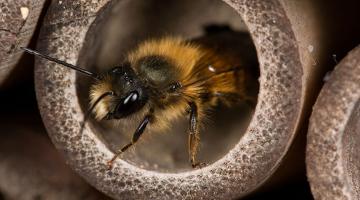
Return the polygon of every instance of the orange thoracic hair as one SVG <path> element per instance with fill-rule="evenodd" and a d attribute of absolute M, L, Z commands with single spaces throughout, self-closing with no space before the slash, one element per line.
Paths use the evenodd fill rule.
<path fill-rule="evenodd" d="M 133 63 L 146 56 L 153 55 L 165 57 L 172 61 L 177 69 L 181 85 L 185 86 L 182 91 L 185 96 L 193 97 L 195 98 L 204 93 L 209 93 L 213 94 L 222 93 L 235 93 L 245 95 L 239 86 L 241 87 L 241 83 L 244 79 L 244 75 L 239 62 L 230 55 L 221 55 L 221 52 L 217 52 L 212 49 L 204 47 L 200 44 L 182 39 L 182 38 L 168 37 L 156 40 L 149 40 L 139 45 L 137 49 L 132 52 L 128 55 L 128 60 Z M 230 70 L 235 68 L 239 70 Z"/>
<path fill-rule="evenodd" d="M 167 38 L 149 40 L 139 45 L 137 49 L 128 55 L 128 59 L 130 63 L 134 63 L 144 57 L 151 55 L 162 56 L 171 60 L 177 69 L 180 76 L 182 76 L 178 78 L 183 79 L 190 75 L 198 61 L 203 56 L 204 52 L 202 52 L 199 46 L 195 44 L 188 42 L 184 42 L 184 40 L 180 38 L 166 37 Z"/>
<path fill-rule="evenodd" d="M 127 61 L 133 65 L 141 59 L 147 56 L 160 56 L 169 60 L 175 68 L 178 80 L 182 86 L 180 93 L 181 99 L 171 104 L 164 103 L 164 108 L 160 109 L 154 109 L 154 116 L 165 116 L 164 119 L 155 126 L 161 129 L 168 127 L 171 121 L 184 115 L 188 107 L 188 102 L 195 102 L 198 107 L 199 120 L 205 116 L 205 111 L 213 107 L 220 101 L 228 105 L 233 102 L 227 97 L 236 95 L 236 98 L 246 98 L 244 87 L 245 83 L 245 74 L 244 70 L 236 58 L 229 55 L 225 55 L 220 52 L 194 42 L 184 40 L 180 38 L 166 37 L 167 38 L 148 40 L 141 44 L 134 50 L 128 54 Z M 96 100 L 105 90 L 109 91 L 113 87 L 111 84 L 111 78 L 107 78 L 92 86 L 90 96 L 92 105 Z M 93 109 L 97 119 L 103 118 L 109 111 L 106 106 L 111 97 L 107 97 Z M 144 112 L 140 112 L 139 115 L 144 115 Z M 143 109 L 149 109 L 148 105 Z"/>

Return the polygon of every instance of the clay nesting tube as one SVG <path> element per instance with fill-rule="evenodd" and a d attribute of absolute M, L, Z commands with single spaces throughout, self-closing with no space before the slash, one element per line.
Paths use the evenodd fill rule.
<path fill-rule="evenodd" d="M 308 177 L 311 187 L 311 191 L 316 199 L 360 199 L 359 183 L 360 175 L 359 151 L 360 135 L 360 46 L 358 46 L 347 55 L 335 68 L 335 69 L 327 79 L 326 83 L 322 89 L 314 107 L 310 120 L 307 142 L 306 160 Z"/>
<path fill-rule="evenodd" d="M 39 120 L 33 120 L 40 118 L 36 115 L 31 115 L 24 113 L 20 115 L 15 115 L 7 112 L 5 117 L 2 112 L 0 128 L 0 134 L 1 138 L 0 145 L 0 191 L 5 199 L 15 199 L 19 200 L 38 199 L 51 199 L 55 200 L 66 199 L 72 200 L 83 199 L 107 199 L 107 197 L 93 188 L 67 166 L 64 159 L 54 147 L 46 135 L 44 129 Z"/>
<path fill-rule="evenodd" d="M 316 54 L 309 57 L 307 44 L 318 45 L 311 31 L 301 31 L 300 25 L 306 27 L 306 23 L 295 23 L 301 14 L 307 16 L 311 10 L 305 3 L 300 5 L 281 3 L 275 0 L 267 1 L 195 1 L 170 1 L 175 8 L 188 4 L 191 8 L 180 13 L 172 12 L 170 16 L 164 17 L 155 24 L 137 21 L 136 14 L 145 12 L 141 9 L 136 12 L 136 5 L 125 7 L 130 2 L 140 1 L 105 1 L 83 3 L 63 1 L 53 2 L 43 25 L 41 37 L 38 43 L 40 50 L 60 59 L 64 59 L 71 63 L 86 63 L 86 59 L 95 55 L 96 51 L 90 51 L 101 41 L 96 37 L 99 31 L 97 27 L 104 23 L 114 7 L 119 6 L 117 12 L 123 14 L 128 24 L 121 27 L 123 31 L 119 37 L 124 41 L 136 36 L 135 32 L 128 31 L 133 24 L 139 24 L 149 31 L 161 26 L 166 19 L 172 20 L 179 16 L 188 14 L 193 10 L 194 16 L 206 16 L 213 20 L 222 15 L 206 15 L 206 9 L 215 3 L 228 4 L 243 21 L 251 36 L 256 48 L 260 65 L 260 88 L 256 109 L 245 133 L 238 131 L 237 135 L 243 135 L 227 152 L 208 166 L 197 170 L 177 170 L 176 166 L 168 172 L 143 167 L 137 162 L 127 162 L 119 157 L 111 171 L 107 170 L 106 163 L 113 155 L 95 123 L 88 123 L 80 134 L 80 126 L 84 117 L 84 113 L 79 96 L 78 76 L 72 71 L 43 60 L 37 60 L 35 75 L 37 96 L 42 117 L 49 134 L 57 148 L 63 151 L 71 166 L 90 183 L 111 197 L 121 199 L 224 199 L 241 197 L 256 189 L 268 179 L 280 164 L 292 141 L 300 122 L 303 107 L 307 101 L 306 93 L 309 88 L 309 82 L 316 80 L 316 68 L 312 68 Z M 179 30 L 183 27 L 192 26 L 191 22 L 200 21 L 195 19 L 172 28 Z M 144 4 L 153 4 L 158 11 L 169 8 L 153 1 Z M 139 28 L 137 34 L 146 36 L 147 32 Z M 182 33 L 191 35 L 192 28 Z"/>
<path fill-rule="evenodd" d="M 19 47 L 28 45 L 36 28 L 36 26 L 45 2 L 45 0 L 37 0 L 33 1 L 21 0 L 16 0 L 12 1 L 6 1 L 1 3 L 0 12 L 1 13 L 0 20 L 0 87 L 3 87 L 4 84 L 8 85 L 12 83 L 16 78 L 17 74 L 27 70 L 21 69 L 16 69 L 16 65 L 19 61 L 23 52 L 19 48 Z M 27 65 L 23 65 L 24 68 L 31 69 L 31 66 Z"/>

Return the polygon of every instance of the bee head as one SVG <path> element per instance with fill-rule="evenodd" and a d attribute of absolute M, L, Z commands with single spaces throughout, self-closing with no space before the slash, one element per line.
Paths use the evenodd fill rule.
<path fill-rule="evenodd" d="M 97 81 L 91 88 L 90 97 L 92 107 L 90 109 L 98 120 L 103 119 L 118 119 L 126 117 L 142 109 L 150 98 L 157 100 L 157 104 L 165 104 L 170 102 L 168 97 L 178 98 L 180 93 L 177 91 L 182 87 L 179 81 L 179 73 L 174 66 L 173 60 L 168 59 L 173 56 L 160 56 L 164 45 L 167 46 L 174 46 L 167 40 L 163 40 L 160 45 L 153 46 L 152 42 L 146 44 L 144 49 L 153 50 L 158 50 L 152 53 L 145 51 L 136 52 L 134 55 L 130 54 L 128 59 L 132 62 L 126 62 L 119 66 L 113 68 L 103 75 L 99 75 L 95 73 L 63 61 L 24 47 L 20 48 L 25 51 L 36 56 L 46 59 L 77 71 L 92 78 Z M 183 52 L 180 48 L 177 52 Z M 178 44 L 181 40 L 176 40 Z M 152 48 L 146 48 L 147 45 Z M 137 73 L 133 70 L 135 69 Z"/>
<path fill-rule="evenodd" d="M 139 78 L 131 67 L 129 63 L 126 62 L 119 66 L 115 67 L 108 71 L 106 75 L 97 83 L 93 85 L 90 96 L 93 106 L 97 100 L 105 93 L 111 91 L 112 95 L 106 97 L 101 100 L 94 108 L 94 112 L 97 119 L 120 119 L 128 116 L 142 109 L 149 99 L 147 89 L 143 82 Z"/>

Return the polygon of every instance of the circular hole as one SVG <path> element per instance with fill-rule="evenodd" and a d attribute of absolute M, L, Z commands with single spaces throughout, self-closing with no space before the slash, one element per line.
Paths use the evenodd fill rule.
<path fill-rule="evenodd" d="M 236 11 L 224 2 L 217 0 L 201 0 L 197 1 L 183 0 L 160 1 L 152 0 L 147 1 L 135 0 L 126 0 L 115 4 L 111 3 L 106 6 L 97 17 L 87 33 L 86 42 L 83 47 L 78 62 L 80 66 L 99 73 L 103 73 L 122 62 L 126 54 L 143 41 L 152 38 L 160 38 L 166 36 L 180 36 L 186 39 L 205 38 L 215 41 L 220 48 L 225 48 L 233 55 L 237 55 L 245 60 L 252 68 L 247 76 L 253 78 L 247 83 L 248 95 L 257 98 L 259 72 L 255 48 L 244 23 Z M 139 141 L 134 147 L 122 154 L 121 158 L 139 167 L 164 172 L 180 172 L 192 169 L 188 157 L 188 115 L 181 119 L 173 122 L 170 130 L 165 133 L 145 132 Z M 210 164 L 219 159 L 231 150 L 245 132 L 250 119 L 255 103 L 251 105 L 245 101 L 239 103 L 235 106 L 229 107 L 221 104 L 209 112 L 201 132 L 201 144 L 198 156 L 198 161 Z M 93 130 L 114 153 L 130 141 L 134 130 L 124 130 L 116 125 L 116 120 L 104 121 L 99 122 L 91 118 L 89 123 Z M 84 113 L 88 109 L 89 101 L 89 89 L 93 82 L 79 74 L 77 78 L 77 91 Z M 226 38 L 218 35 L 225 31 L 229 33 Z"/>

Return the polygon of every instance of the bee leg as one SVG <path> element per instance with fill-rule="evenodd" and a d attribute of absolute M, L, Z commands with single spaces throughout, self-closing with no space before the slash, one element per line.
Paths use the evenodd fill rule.
<path fill-rule="evenodd" d="M 133 135 L 131 142 L 126 145 L 119 150 L 112 158 L 112 159 L 107 162 L 107 164 L 110 170 L 112 167 L 113 163 L 118 156 L 122 153 L 124 152 L 130 147 L 137 142 L 140 137 L 144 132 L 145 129 L 151 118 L 151 115 L 146 115 L 142 122 L 140 124 L 137 128 Z"/>
<path fill-rule="evenodd" d="M 189 104 L 190 108 L 190 119 L 189 124 L 190 128 L 189 129 L 188 144 L 188 148 L 190 160 L 191 164 L 193 168 L 200 167 L 204 164 L 200 163 L 199 164 L 196 160 L 196 154 L 197 154 L 200 141 L 199 129 L 198 124 L 198 110 L 196 104 L 193 102 Z"/>

